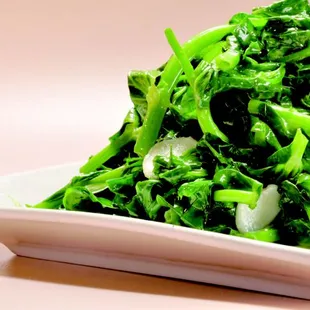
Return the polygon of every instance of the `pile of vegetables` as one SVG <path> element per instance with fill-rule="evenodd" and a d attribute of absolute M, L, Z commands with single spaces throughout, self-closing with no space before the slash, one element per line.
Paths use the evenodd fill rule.
<path fill-rule="evenodd" d="M 283 0 L 265 7 L 254 8 L 251 14 L 240 12 L 231 18 L 228 24 L 207 30 L 197 35 L 181 46 L 172 30 L 168 28 L 165 33 L 174 55 L 158 69 L 147 71 L 131 71 L 128 76 L 128 84 L 133 107 L 128 113 L 119 131 L 111 137 L 107 146 L 80 168 L 80 175 L 75 177 L 64 187 L 40 203 L 27 207 L 101 213 L 138 218 L 265 241 L 310 248 L 310 89 L 309 85 L 310 69 L 310 7 L 307 0 Z"/>

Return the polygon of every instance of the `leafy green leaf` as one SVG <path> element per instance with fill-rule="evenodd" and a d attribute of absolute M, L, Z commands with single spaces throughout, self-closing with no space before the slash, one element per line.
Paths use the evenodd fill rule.
<path fill-rule="evenodd" d="M 178 191 L 178 195 L 181 199 L 184 197 L 188 197 L 189 199 L 190 205 L 199 210 L 204 210 L 210 206 L 211 204 L 211 191 L 213 183 L 213 182 L 209 180 L 199 179 L 192 182 L 182 184 L 179 188 Z"/>
<path fill-rule="evenodd" d="M 143 121 L 146 116 L 148 107 L 147 96 L 149 92 L 150 88 L 156 84 L 156 80 L 159 76 L 160 78 L 161 70 L 155 70 L 153 71 L 131 71 L 128 75 L 128 85 L 130 93 L 130 97 L 134 105 L 136 110 L 139 114 Z"/>
<path fill-rule="evenodd" d="M 101 197 L 97 197 L 89 191 L 84 187 L 71 187 L 66 190 L 63 200 L 63 205 L 66 210 L 75 211 L 81 211 L 94 212 L 100 208 L 107 208 L 114 209 L 113 203 L 109 200 Z"/>
<path fill-rule="evenodd" d="M 158 190 L 160 186 L 161 185 L 159 181 L 155 180 L 149 180 L 145 181 L 141 181 L 136 184 L 137 199 L 140 202 L 149 218 L 152 220 L 155 220 L 161 207 L 163 207 L 155 201 L 156 194 L 156 190 Z"/>
<path fill-rule="evenodd" d="M 272 155 L 267 159 L 267 165 L 276 165 L 273 172 L 283 178 L 294 177 L 303 171 L 303 160 L 302 160 L 306 150 L 309 141 L 302 133 L 300 129 L 297 129 L 294 139 L 291 144 L 287 146 L 280 149 Z"/>

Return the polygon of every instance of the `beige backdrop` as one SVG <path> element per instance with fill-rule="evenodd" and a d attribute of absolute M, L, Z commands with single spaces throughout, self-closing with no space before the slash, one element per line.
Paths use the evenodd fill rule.
<path fill-rule="evenodd" d="M 271 3 L 271 0 L 219 0 L 215 1 L 203 0 L 159 0 L 155 1 L 137 0 L 126 1 L 118 0 L 109 1 L 103 0 L 2 0 L 0 12 L 0 139 L 1 144 L 0 161 L 0 174 L 2 174 L 85 159 L 103 146 L 108 136 L 118 129 L 130 103 L 126 83 L 126 73 L 131 69 L 139 69 L 154 68 L 163 63 L 171 53 L 163 33 L 165 27 L 172 27 L 182 42 L 198 32 L 206 28 L 227 22 L 231 15 L 240 11 L 248 11 L 254 6 Z"/>
<path fill-rule="evenodd" d="M 187 0 L 112 0 L 1 0 L 0 10 L 0 174 L 8 173 L 84 159 L 101 148 L 110 134 L 117 130 L 130 103 L 126 83 L 126 72 L 133 68 L 153 68 L 165 61 L 171 53 L 163 34 L 164 27 L 172 27 L 182 42 L 205 28 L 226 22 L 234 12 L 249 11 L 252 6 L 269 3 L 273 0 Z M 78 266 L 15 257 L 0 245 L 0 309 L 10 310 L 39 309 L 138 309 L 233 309 L 237 310 L 246 309 L 310 309 L 307 302 L 189 283 L 161 279 Z"/>

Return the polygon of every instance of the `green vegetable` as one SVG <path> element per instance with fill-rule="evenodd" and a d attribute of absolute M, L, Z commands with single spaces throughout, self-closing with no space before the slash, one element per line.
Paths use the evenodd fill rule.
<path fill-rule="evenodd" d="M 276 152 L 267 159 L 267 164 L 272 165 L 276 164 L 274 171 L 275 174 L 279 174 L 283 177 L 286 178 L 290 177 L 294 177 L 303 171 L 303 162 L 302 160 L 306 150 L 307 144 L 308 146 L 308 141 L 307 137 L 303 135 L 300 129 L 297 129 L 296 134 L 293 140 L 290 145 L 282 148 Z"/>
<path fill-rule="evenodd" d="M 140 122 L 137 113 L 135 109 L 130 110 L 125 119 L 122 128 L 114 135 L 110 139 L 110 144 L 106 147 L 100 152 L 94 156 L 90 157 L 90 158 L 86 164 L 80 168 L 80 172 L 86 174 L 95 171 L 99 168 L 109 160 L 118 154 L 124 146 L 136 139 L 138 128 Z"/>
<path fill-rule="evenodd" d="M 281 145 L 278 140 L 276 136 L 269 126 L 265 123 L 259 119 L 255 117 L 252 117 L 252 126 L 251 130 L 252 136 L 249 141 L 253 146 L 257 146 L 266 148 L 270 147 L 275 150 L 279 150 L 281 149 Z"/>
<path fill-rule="evenodd" d="M 310 8 L 308 0 L 282 0 L 265 7 L 256 8 L 250 13 L 238 13 L 231 17 L 227 24 L 204 31 L 190 39 L 184 44 L 179 43 L 173 31 L 169 28 L 164 32 L 173 54 L 166 63 L 154 70 L 141 71 L 136 69 L 128 74 L 129 94 L 133 104 L 118 132 L 110 138 L 109 144 L 97 154 L 91 157 L 80 169 L 80 174 L 51 196 L 29 208 L 56 209 L 71 211 L 101 213 L 138 218 L 267 242 L 273 242 L 306 248 L 310 247 L 310 23 Z"/>
<path fill-rule="evenodd" d="M 270 124 L 270 127 L 274 129 L 278 133 L 283 136 L 288 138 L 292 138 L 295 134 L 298 129 L 300 129 L 304 131 L 306 135 L 310 136 L 310 113 L 305 110 L 299 110 L 292 108 L 288 108 L 272 103 L 253 100 L 249 101 L 249 112 L 255 115 L 255 114 L 261 116 L 263 120 Z"/>
<path fill-rule="evenodd" d="M 232 231 L 230 234 L 230 235 L 248 238 L 248 239 L 252 239 L 267 242 L 275 242 L 279 241 L 279 235 L 277 230 L 272 228 L 264 228 L 266 229 L 259 230 L 257 231 L 244 233 L 240 233 L 236 231 Z"/>
<path fill-rule="evenodd" d="M 86 212 L 89 208 L 93 208 L 97 207 L 97 203 L 101 208 L 115 208 L 110 200 L 101 197 L 97 197 L 92 193 L 85 187 L 71 187 L 66 190 L 63 200 L 63 205 L 66 210 L 79 210 L 81 211 L 86 210 Z"/>
<path fill-rule="evenodd" d="M 148 106 L 145 120 L 144 121 L 134 149 L 135 153 L 141 156 L 145 156 L 149 150 L 155 143 L 157 138 L 166 112 L 169 105 L 169 98 L 182 71 L 177 59 L 173 56 L 166 65 L 162 73 L 160 81 L 157 87 L 153 86 L 149 90 L 147 97 Z M 219 41 L 224 37 L 231 32 L 234 27 L 229 25 L 215 28 L 201 33 L 193 38 L 184 45 L 184 50 L 189 60 L 199 54 L 200 50 L 206 48 L 210 45 Z"/>
<path fill-rule="evenodd" d="M 258 200 L 263 188 L 263 184 L 247 176 L 236 170 L 232 169 L 220 169 L 214 176 L 214 183 L 224 188 L 225 189 L 218 190 L 214 192 L 214 200 L 221 202 L 232 202 L 243 203 L 250 206 L 251 208 L 255 208 L 257 201 Z"/>

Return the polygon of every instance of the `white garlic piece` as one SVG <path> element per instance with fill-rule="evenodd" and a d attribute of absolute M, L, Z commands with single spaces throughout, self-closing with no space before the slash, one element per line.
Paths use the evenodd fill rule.
<path fill-rule="evenodd" d="M 197 141 L 190 137 L 179 137 L 181 138 L 168 139 L 157 143 L 153 146 L 145 157 L 143 161 L 143 172 L 146 178 L 151 179 L 155 179 L 156 177 L 153 171 L 154 169 L 154 165 L 153 161 L 156 156 L 162 156 L 168 158 L 171 151 L 174 156 L 180 156 L 189 150 L 196 147 Z"/>
<path fill-rule="evenodd" d="M 270 184 L 263 190 L 255 208 L 251 209 L 248 205 L 239 203 L 236 210 L 236 225 L 239 232 L 244 233 L 248 232 L 255 231 L 262 229 L 269 225 L 275 218 L 278 214 L 280 210 L 279 203 L 280 199 L 280 195 L 277 190 L 278 189 L 277 185 Z"/>

